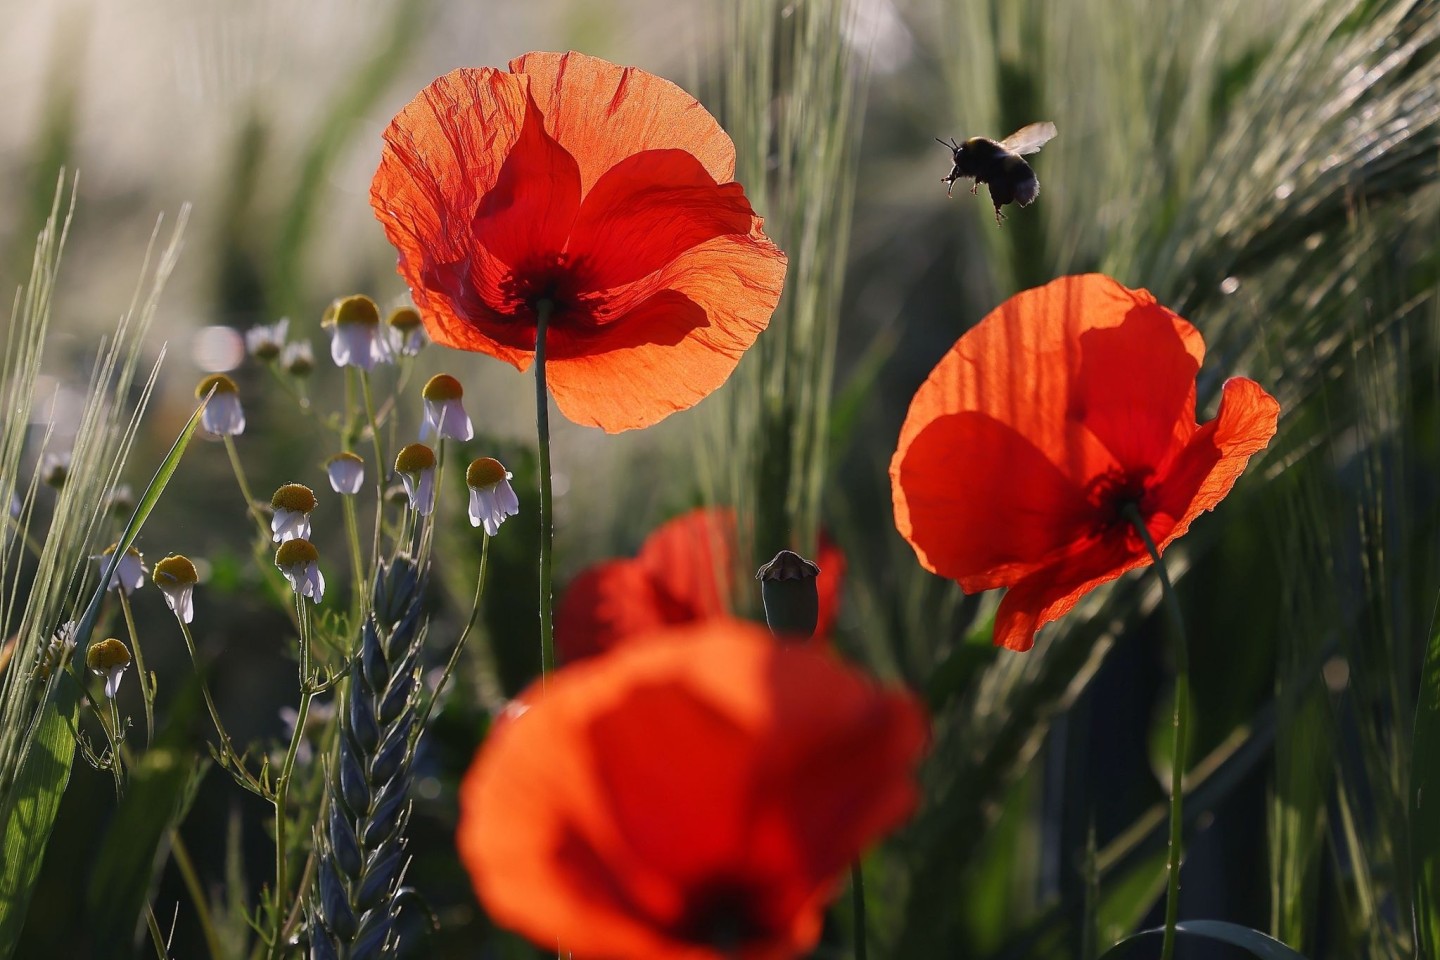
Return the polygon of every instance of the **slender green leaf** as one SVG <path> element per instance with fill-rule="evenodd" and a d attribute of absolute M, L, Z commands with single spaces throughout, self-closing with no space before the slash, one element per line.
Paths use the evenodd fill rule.
<path fill-rule="evenodd" d="M 1305 960 L 1304 956 L 1281 942 L 1259 931 L 1233 923 L 1211 920 L 1194 920 L 1178 923 L 1176 929 L 1179 937 L 1188 940 L 1205 940 L 1232 945 L 1245 950 L 1261 960 Z M 1137 955 L 1134 946 L 1142 941 L 1155 942 L 1157 951 L 1164 928 L 1154 928 L 1133 935 L 1119 942 L 1103 955 L 1099 960 L 1112 960 Z"/>
<path fill-rule="evenodd" d="M 1422 960 L 1437 960 L 1440 956 L 1440 630 L 1433 629 L 1422 671 L 1415 718 L 1411 762 L 1410 818 L 1411 858 L 1413 877 L 1417 950 Z"/>
<path fill-rule="evenodd" d="M 8 960 L 15 948 L 63 793 L 68 783 L 76 742 L 75 729 L 79 687 L 70 675 L 58 672 L 47 686 L 15 783 L 7 801 L 3 823 L 4 862 L 0 867 L 0 960 Z M 81 662 L 108 584 L 120 557 L 129 549 L 175 471 L 183 453 L 199 425 L 208 395 L 182 430 L 141 497 L 112 555 L 77 631 L 76 662 Z"/>

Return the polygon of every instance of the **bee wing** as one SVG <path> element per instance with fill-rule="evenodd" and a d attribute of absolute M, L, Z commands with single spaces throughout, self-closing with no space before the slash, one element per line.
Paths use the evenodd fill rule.
<path fill-rule="evenodd" d="M 1017 154 L 1024 155 L 1037 153 L 1043 145 L 1056 136 L 1057 128 L 1053 122 L 1045 121 L 1026 125 L 1000 142 L 1003 148 Z"/>

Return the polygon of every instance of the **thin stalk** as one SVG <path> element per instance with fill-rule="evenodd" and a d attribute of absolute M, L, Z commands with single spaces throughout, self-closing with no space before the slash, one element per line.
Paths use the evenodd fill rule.
<path fill-rule="evenodd" d="M 435 705 L 440 699 L 463 651 L 466 641 L 478 618 L 486 573 L 491 537 L 485 533 L 482 542 L 482 550 L 476 588 L 471 610 L 462 633 L 453 650 L 440 679 L 415 729 L 414 737 L 418 737 L 425 730 Z"/>
<path fill-rule="evenodd" d="M 547 324 L 554 306 L 547 298 L 536 304 L 537 322 L 535 356 L 535 376 L 538 461 L 540 491 L 539 598 L 542 688 L 555 667 L 552 614 L 553 530 L 548 392 L 545 366 Z"/>
<path fill-rule="evenodd" d="M 117 802 L 123 796 L 124 786 L 124 770 L 121 749 L 123 743 L 121 722 L 115 697 L 106 697 L 108 713 L 110 720 L 110 765 L 115 784 Z"/>
<path fill-rule="evenodd" d="M 286 842 L 287 803 L 290 783 L 300 742 L 304 734 L 311 700 L 314 694 L 314 688 L 310 678 L 309 638 L 309 618 L 305 599 L 297 591 L 295 599 L 299 624 L 299 677 L 301 694 L 293 734 L 275 788 L 276 823 L 275 827 L 276 861 L 275 901 L 277 911 L 281 910 L 288 897 Z M 278 936 L 273 947 L 280 947 L 283 943 Z"/>
<path fill-rule="evenodd" d="M 229 434 L 222 437 L 224 444 L 241 492 L 246 504 L 247 509 L 258 525 L 262 538 L 268 540 L 272 537 L 272 532 L 251 491 L 238 455 L 233 439 Z"/>
<path fill-rule="evenodd" d="M 221 960 L 225 955 L 221 948 L 219 938 L 209 909 L 205 890 L 178 829 L 172 827 L 170 834 L 172 856 L 188 892 L 194 902 L 197 919 L 201 927 L 210 957 L 214 960 Z"/>
<path fill-rule="evenodd" d="M 868 941 L 862 864 L 858 859 L 851 865 L 851 880 L 854 952 L 856 960 L 866 960 L 868 949 Z"/>
<path fill-rule="evenodd" d="M 446 443 L 444 437 L 436 437 L 437 464 L 435 469 L 433 498 L 430 515 L 420 518 L 416 521 L 422 524 L 419 546 L 416 555 L 421 566 L 426 566 L 433 541 L 433 532 L 439 514 L 444 472 Z"/>
<path fill-rule="evenodd" d="M 1175 947 L 1179 900 L 1179 876 L 1183 837 L 1183 780 L 1186 768 L 1185 753 L 1188 729 L 1189 684 L 1188 646 L 1183 618 L 1178 599 L 1147 526 L 1135 505 L 1130 503 L 1123 512 L 1145 544 L 1161 582 L 1162 590 L 1175 633 L 1175 654 L 1176 672 L 1173 723 L 1172 768 L 1167 865 L 1167 886 L 1165 919 L 1161 960 L 1173 960 Z"/>
<path fill-rule="evenodd" d="M 135 658 L 138 682 L 141 690 L 146 720 L 146 743 L 147 747 L 152 743 L 154 724 L 154 691 L 151 686 L 131 608 L 125 588 L 120 588 L 118 592 L 123 616 L 126 624 Z"/>
<path fill-rule="evenodd" d="M 377 420 L 367 371 L 362 368 L 359 373 L 364 405 L 373 443 L 376 467 L 376 509 L 375 528 L 371 554 L 372 562 L 378 562 L 380 555 L 380 544 L 382 528 L 386 464 L 382 451 Z M 368 576 L 364 582 L 369 582 Z"/>
<path fill-rule="evenodd" d="M 203 697 L 220 741 L 220 752 L 222 764 L 244 787 L 260 796 L 266 796 L 262 784 L 252 776 L 233 747 L 233 742 L 224 727 L 209 687 L 202 674 L 195 643 L 189 626 L 177 615 L 177 619 L 196 673 Z"/>
<path fill-rule="evenodd" d="M 352 582 L 354 621 L 358 622 L 363 613 L 367 595 L 364 563 L 360 549 L 357 512 L 353 496 L 348 494 L 341 497 L 352 571 Z"/>

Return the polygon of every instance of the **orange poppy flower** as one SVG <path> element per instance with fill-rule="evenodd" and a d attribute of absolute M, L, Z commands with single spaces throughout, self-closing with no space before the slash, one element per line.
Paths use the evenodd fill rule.
<path fill-rule="evenodd" d="M 709 113 L 682 89 L 650 73 L 573 53 L 529 53 L 509 63 L 509 73 L 491 68 L 457 70 L 433 82 L 396 116 L 384 134 L 385 146 L 371 189 L 372 207 L 399 255 L 398 266 L 432 339 L 444 345 L 486 353 L 525 371 L 534 356 L 538 305 L 549 301 L 545 373 L 557 406 L 573 421 L 615 432 L 647 426 L 698 402 L 723 383 L 771 317 L 780 295 L 787 259 L 766 237 L 740 185 L 733 182 L 735 146 Z"/>
<path fill-rule="evenodd" d="M 479 897 L 493 919 L 551 949 L 561 947 L 579 960 L 778 960 L 799 955 L 817 942 L 824 910 L 846 867 L 863 849 L 907 818 L 918 798 L 912 775 L 927 737 L 927 720 L 913 696 L 877 687 L 868 677 L 813 647 L 776 645 L 763 628 L 746 622 L 714 620 L 666 631 L 664 635 L 560 670 L 543 691 L 532 687 L 527 710 L 497 723 L 462 783 L 457 846 Z"/>
<path fill-rule="evenodd" d="M 555 638 L 560 661 L 571 662 L 611 649 L 629 637 L 661 627 L 732 615 L 731 599 L 734 590 L 736 523 L 735 512 L 728 508 L 698 508 L 664 523 L 650 534 L 635 558 L 607 560 L 589 567 L 576 576 L 562 596 L 556 615 Z M 828 638 L 837 617 L 845 563 L 840 549 L 822 535 L 816 562 L 822 571 L 815 584 L 819 595 L 819 616 L 814 636 Z"/>
<path fill-rule="evenodd" d="M 1280 405 L 1251 379 L 1231 378 L 1224 385 L 1218 416 L 1202 426 L 1195 423 L 1196 379 L 1205 351 L 1199 331 L 1141 290 L 1130 290 L 1102 275 L 1069 276 L 1012 297 L 961 337 L 914 396 L 890 468 L 896 524 L 928 570 L 956 580 L 967 593 L 1008 586 L 996 616 L 994 642 L 1014 650 L 1029 650 L 1039 627 L 1065 614 L 1093 587 L 1151 561 L 1143 541 L 1121 512 L 1134 503 L 1159 550 L 1186 532 L 1193 520 L 1225 497 L 1253 454 L 1263 449 L 1275 433 Z"/>

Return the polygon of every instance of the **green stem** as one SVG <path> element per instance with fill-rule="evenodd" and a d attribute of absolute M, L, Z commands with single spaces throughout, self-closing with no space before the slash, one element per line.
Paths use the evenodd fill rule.
<path fill-rule="evenodd" d="M 234 749 L 232 740 L 223 725 L 211 692 L 201 670 L 196 647 L 190 627 L 177 615 L 177 619 L 193 664 L 203 697 L 220 741 L 219 751 L 222 765 L 244 788 L 263 796 L 263 786 L 251 775 Z"/>
<path fill-rule="evenodd" d="M 424 731 L 435 705 L 439 701 L 456 666 L 463 650 L 467 639 L 477 621 L 486 573 L 491 538 L 487 533 L 483 538 L 479 572 L 471 611 L 461 635 L 453 650 L 442 675 L 412 735 L 416 739 Z"/>
<path fill-rule="evenodd" d="M 262 539 L 271 540 L 272 532 L 264 515 L 259 508 L 249 486 L 234 443 L 232 435 L 224 435 L 223 440 L 232 468 L 247 506 L 247 510 L 257 523 Z"/>
<path fill-rule="evenodd" d="M 220 960 L 224 956 L 209 908 L 206 894 L 191 857 L 178 829 L 171 827 L 170 834 L 172 856 L 186 888 L 194 903 L 196 913 L 210 956 L 214 960 Z"/>
<path fill-rule="evenodd" d="M 364 404 L 372 438 L 375 459 L 376 507 L 375 528 L 371 555 L 373 564 L 378 562 L 380 555 L 380 544 L 382 529 L 386 465 L 380 442 L 378 422 L 375 412 L 368 372 L 361 369 L 359 374 Z"/>
<path fill-rule="evenodd" d="M 122 586 L 118 591 L 123 615 L 131 641 L 131 646 L 134 652 L 137 672 L 137 680 L 141 689 L 146 721 L 146 743 L 148 747 L 153 742 L 154 716 L 154 691 L 150 685 L 150 678 L 145 666 L 142 650 L 126 590 Z"/>
<path fill-rule="evenodd" d="M 854 953 L 856 960 L 867 960 L 868 942 L 865 899 L 862 864 L 858 859 L 852 864 L 851 874 Z"/>
<path fill-rule="evenodd" d="M 548 392 L 546 378 L 546 331 L 553 305 L 548 299 L 538 302 L 535 359 L 535 376 L 538 462 L 540 488 L 539 600 L 542 686 L 555 667 L 555 657 L 552 620 L 553 530 Z"/>
<path fill-rule="evenodd" d="M 1161 960 L 1173 960 L 1175 947 L 1179 900 L 1179 878 L 1182 849 L 1183 804 L 1189 705 L 1189 681 L 1188 644 L 1178 597 L 1163 565 L 1159 552 L 1137 507 L 1132 504 L 1126 507 L 1124 514 L 1143 540 L 1159 576 L 1163 593 L 1175 633 L 1175 651 L 1176 673 L 1174 702 L 1169 837 L 1167 860 L 1167 891 Z"/>
<path fill-rule="evenodd" d="M 352 622 L 359 623 L 363 614 L 368 592 L 366 588 L 365 569 L 360 549 L 357 512 L 353 495 L 346 494 L 341 496 L 352 570 L 352 607 L 354 611 Z"/>
<path fill-rule="evenodd" d="M 299 746 L 304 735 L 310 704 L 314 691 L 310 676 L 309 638 L 309 618 L 304 598 L 297 591 L 295 598 L 299 623 L 299 660 L 300 698 L 293 734 L 279 776 L 275 782 L 275 802 L 276 816 L 275 831 L 276 853 L 275 910 L 280 913 L 288 899 L 288 888 L 286 842 L 287 803 L 290 783 Z M 283 941 L 277 936 L 274 946 L 279 947 Z"/>

